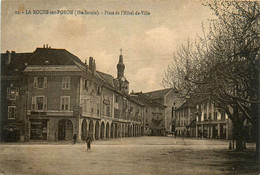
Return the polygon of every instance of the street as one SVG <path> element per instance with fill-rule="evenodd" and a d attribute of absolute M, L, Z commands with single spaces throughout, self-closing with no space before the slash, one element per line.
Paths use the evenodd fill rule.
<path fill-rule="evenodd" d="M 118 175 L 125 174 L 157 175 L 162 174 L 252 174 L 259 174 L 258 164 L 251 158 L 254 148 L 254 144 L 247 144 L 247 149 L 242 153 L 235 152 L 228 149 L 228 141 L 202 139 L 186 139 L 167 137 L 138 137 L 136 138 L 119 138 L 115 139 L 94 141 L 92 145 L 92 149 L 87 151 L 86 143 L 78 143 L 74 145 L 70 142 L 37 143 L 33 142 L 27 143 L 4 143 L 0 144 L 0 174 L 50 174 L 54 175 L 59 174 L 63 175 L 68 174 L 78 175 L 89 174 L 87 175 L 97 174 L 101 175 L 108 174 Z"/>

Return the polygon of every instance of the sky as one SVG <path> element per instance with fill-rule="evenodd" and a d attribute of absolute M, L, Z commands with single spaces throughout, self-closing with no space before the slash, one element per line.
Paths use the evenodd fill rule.
<path fill-rule="evenodd" d="M 116 76 L 117 71 L 116 66 L 118 62 L 121 47 L 123 53 L 125 68 L 125 76 L 130 83 L 130 90 L 147 92 L 164 88 L 161 83 L 166 69 L 171 62 L 173 52 L 177 50 L 180 45 L 186 43 L 188 39 L 191 40 L 195 39 L 197 35 L 201 35 L 201 28 L 202 22 L 206 23 L 208 19 L 213 17 L 209 8 L 202 6 L 202 1 L 196 0 L 167 0 L 163 1 L 155 0 L 138 0 L 132 1 L 128 0 L 124 1 L 115 0 L 105 1 L 96 1 L 92 0 L 78 1 L 58 0 L 60 1 L 42 0 L 35 1 L 29 0 L 5 0 L 1 2 L 1 53 L 6 52 L 6 50 L 20 52 L 32 52 L 38 47 L 43 47 L 43 44 L 47 44 L 53 48 L 64 48 L 80 58 L 83 62 L 90 57 L 93 57 L 96 61 L 97 70 Z M 151 15 L 106 15 L 104 11 L 115 12 L 126 11 L 133 12 L 147 11 Z M 47 10 L 51 11 L 64 10 L 73 10 L 73 14 L 33 14 L 33 10 Z M 100 15 L 74 15 L 77 10 L 86 11 L 98 11 Z M 25 13 L 16 14 L 17 11 Z M 31 14 L 26 14 L 30 10 Z"/>

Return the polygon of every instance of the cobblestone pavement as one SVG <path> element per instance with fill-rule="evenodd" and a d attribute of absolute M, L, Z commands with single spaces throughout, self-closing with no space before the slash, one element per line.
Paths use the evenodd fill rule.
<path fill-rule="evenodd" d="M 92 149 L 87 151 L 85 143 L 79 143 L 74 145 L 69 142 L 48 143 L 44 142 L 16 143 L 4 143 L 0 144 L 0 174 L 38 174 L 65 175 L 69 174 L 74 175 L 90 175 L 94 174 L 105 175 L 138 174 L 143 175 L 178 174 L 259 174 L 259 164 L 252 159 L 254 148 L 254 144 L 247 144 L 247 150 L 241 153 L 228 150 L 228 146 L 229 142 L 218 140 L 196 139 L 186 139 L 167 137 L 140 137 L 136 138 L 121 138 L 99 141 L 95 141 L 92 145 Z"/>

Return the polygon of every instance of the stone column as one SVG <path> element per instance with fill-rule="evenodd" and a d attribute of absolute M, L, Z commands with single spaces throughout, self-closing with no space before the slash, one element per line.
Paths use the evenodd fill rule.
<path fill-rule="evenodd" d="M 210 129 L 211 129 L 210 138 L 213 138 L 213 127 L 215 126 L 211 126 Z"/>
<path fill-rule="evenodd" d="M 201 131 L 202 135 L 201 137 L 203 138 L 204 136 L 204 125 L 202 123 L 201 128 L 202 133 Z"/>
<path fill-rule="evenodd" d="M 210 130 L 210 125 L 207 125 L 207 138 L 210 138 L 210 132 L 209 134 Z"/>
<path fill-rule="evenodd" d="M 218 137 L 219 139 L 221 135 L 220 130 L 220 124 L 218 124 Z"/>
<path fill-rule="evenodd" d="M 92 137 L 94 141 L 95 139 L 95 131 L 96 121 L 93 121 L 93 130 Z"/>
<path fill-rule="evenodd" d="M 198 125 L 196 123 L 196 139 L 198 136 Z"/>

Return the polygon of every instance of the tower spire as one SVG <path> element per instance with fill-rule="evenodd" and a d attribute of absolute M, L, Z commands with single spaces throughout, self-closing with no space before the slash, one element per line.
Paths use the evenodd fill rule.
<path fill-rule="evenodd" d="M 123 49 L 121 47 L 120 49 L 120 55 L 122 55 L 122 53 Z"/>

